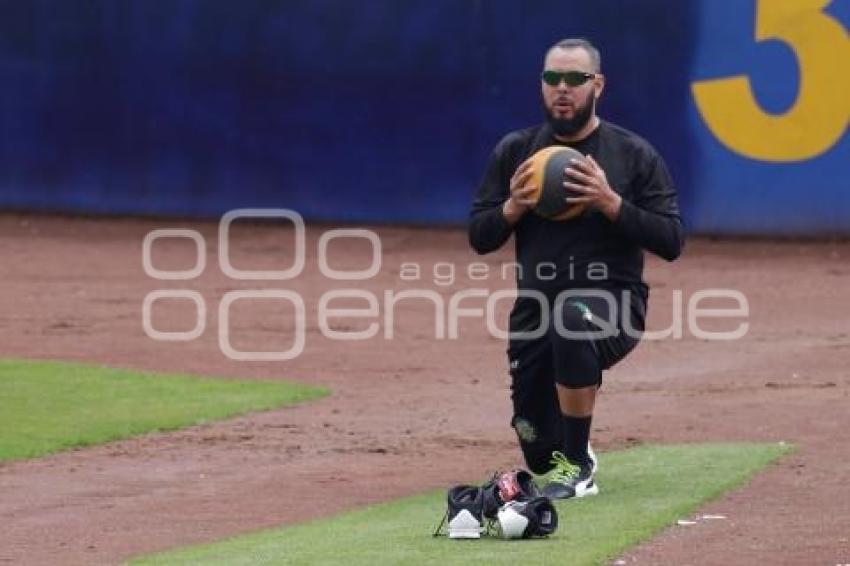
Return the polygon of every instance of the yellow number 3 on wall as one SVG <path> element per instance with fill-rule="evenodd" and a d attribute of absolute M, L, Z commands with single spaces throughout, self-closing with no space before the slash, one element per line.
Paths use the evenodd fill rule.
<path fill-rule="evenodd" d="M 799 88 L 795 102 L 787 112 L 781 115 L 769 114 L 760 107 L 753 94 L 748 76 L 744 75 L 694 82 L 692 89 L 698 110 L 711 131 L 721 142 L 732 150 L 751 158 L 768 161 L 798 161 L 812 158 L 827 151 L 841 138 L 847 127 L 850 114 L 850 40 L 842 23 L 823 12 L 832 0 L 759 0 L 757 5 L 755 37 L 756 41 L 775 39 L 785 42 L 797 55 L 800 71 Z"/>

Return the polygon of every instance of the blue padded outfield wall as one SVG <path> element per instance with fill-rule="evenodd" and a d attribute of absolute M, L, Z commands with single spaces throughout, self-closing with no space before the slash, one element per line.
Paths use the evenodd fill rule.
<path fill-rule="evenodd" d="M 563 36 L 587 36 L 601 47 L 608 83 L 599 114 L 646 136 L 665 156 L 677 182 L 688 228 L 700 232 L 778 234 L 850 233 L 850 39 L 850 0 L 597 0 L 592 2 L 488 0 L 325 0 L 295 2 L 192 0 L 7 0 L 0 3 L 0 209 L 213 217 L 238 206 L 292 208 L 311 220 L 462 223 L 489 152 L 504 133 L 540 121 L 539 74 L 545 49 Z"/>

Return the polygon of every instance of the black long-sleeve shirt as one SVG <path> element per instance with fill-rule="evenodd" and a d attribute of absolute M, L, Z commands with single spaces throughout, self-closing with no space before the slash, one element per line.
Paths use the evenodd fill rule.
<path fill-rule="evenodd" d="M 663 160 L 647 141 L 627 130 L 603 120 L 588 137 L 576 143 L 563 143 L 555 139 L 551 127 L 546 124 L 510 133 L 499 142 L 491 156 L 470 213 L 469 242 L 476 252 L 483 254 L 498 250 L 514 232 L 517 263 L 517 288 L 541 291 L 551 302 L 562 290 L 582 288 L 619 288 L 633 290 L 645 301 L 649 290 L 643 280 L 644 249 L 671 261 L 681 254 L 684 238 L 674 185 Z M 564 221 L 549 221 L 529 211 L 514 227 L 502 215 L 502 206 L 509 196 L 510 179 L 520 164 L 538 150 L 551 145 L 567 145 L 586 155 L 590 154 L 605 172 L 609 184 L 623 199 L 618 217 L 613 222 L 596 210 L 589 209 L 575 219 Z M 511 331 L 535 329 L 539 316 L 537 302 L 519 296 L 511 315 Z"/>

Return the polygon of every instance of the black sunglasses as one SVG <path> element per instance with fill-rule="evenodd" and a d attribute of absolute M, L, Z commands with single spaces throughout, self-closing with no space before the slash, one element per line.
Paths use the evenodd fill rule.
<path fill-rule="evenodd" d="M 575 87 L 582 85 L 596 76 L 595 74 L 586 72 L 573 70 L 564 72 L 549 70 L 544 70 L 541 79 L 548 85 L 553 86 L 559 86 L 563 80 L 568 86 Z"/>

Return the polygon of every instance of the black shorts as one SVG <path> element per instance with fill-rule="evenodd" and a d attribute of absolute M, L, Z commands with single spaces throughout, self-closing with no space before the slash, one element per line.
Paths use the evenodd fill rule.
<path fill-rule="evenodd" d="M 626 295 L 617 290 L 610 294 L 610 300 L 595 296 L 571 298 L 552 308 L 548 331 L 541 337 L 533 340 L 513 341 L 508 352 L 512 382 L 511 387 L 514 416 L 511 423 L 516 431 L 527 462 L 532 470 L 547 468 L 552 450 L 559 450 L 562 444 L 561 414 L 556 391 L 556 383 L 569 387 L 601 386 L 602 372 L 620 361 L 637 346 L 644 327 L 646 298 L 633 292 Z M 562 324 L 556 327 L 558 316 Z M 624 312 L 629 326 L 624 322 Z M 571 335 L 563 330 L 572 330 Z"/>

